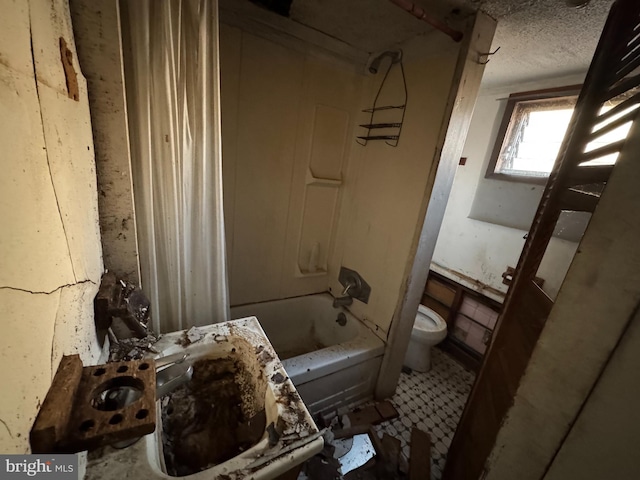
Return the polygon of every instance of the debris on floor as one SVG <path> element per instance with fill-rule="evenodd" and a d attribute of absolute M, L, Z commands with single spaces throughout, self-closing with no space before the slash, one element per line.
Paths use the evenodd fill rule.
<path fill-rule="evenodd" d="M 361 408 L 357 408 L 339 417 L 335 415 L 327 426 L 331 431 L 325 438 L 325 447 L 323 451 L 308 461 L 304 466 L 300 479 L 317 480 L 342 479 L 347 480 L 385 480 L 408 479 L 409 467 L 402 454 L 400 440 L 385 433 L 380 438 L 372 426 L 400 416 L 391 402 L 385 401 Z"/>
<path fill-rule="evenodd" d="M 380 458 L 368 432 L 371 425 L 387 450 L 395 448 L 385 434 L 400 441 L 401 453 L 399 457 L 397 478 L 419 478 L 423 480 L 440 480 L 446 460 L 447 452 L 473 382 L 475 375 L 439 349 L 432 349 L 432 369 L 428 372 L 402 372 L 395 394 L 388 402 L 366 403 L 357 408 L 345 408 L 321 416 L 317 422 L 320 426 L 330 428 L 333 435 L 329 443 L 335 446 L 334 456 L 340 463 L 339 476 L 327 478 L 361 479 L 392 478 L 380 476 L 388 473 L 379 473 L 375 465 Z M 298 480 L 322 478 L 310 472 L 300 476 Z M 380 417 L 390 419 L 381 421 Z"/>
<path fill-rule="evenodd" d="M 406 459 L 410 458 L 411 429 L 415 427 L 429 434 L 431 441 L 431 480 L 441 480 L 448 451 L 475 377 L 474 372 L 467 369 L 446 353 L 436 347 L 432 351 L 432 368 L 427 372 L 413 372 L 409 374 L 402 373 L 395 393 L 389 400 L 401 415 L 397 418 L 374 427 L 380 436 L 384 432 L 401 439 L 403 454 Z"/>
<path fill-rule="evenodd" d="M 409 476 L 410 480 L 431 479 L 431 442 L 429 434 L 415 427 L 412 429 L 410 442 L 411 448 L 411 452 L 409 466 Z"/>
<path fill-rule="evenodd" d="M 340 462 L 334 457 L 335 447 L 331 444 L 326 442 L 322 451 L 307 461 L 303 467 L 303 478 L 306 478 L 310 480 L 335 480 L 344 479 L 340 472 Z"/>
<path fill-rule="evenodd" d="M 370 406 L 355 409 L 348 414 L 351 426 L 364 425 L 376 425 L 385 421 L 397 418 L 399 414 L 393 405 L 388 401 L 383 401 Z"/>

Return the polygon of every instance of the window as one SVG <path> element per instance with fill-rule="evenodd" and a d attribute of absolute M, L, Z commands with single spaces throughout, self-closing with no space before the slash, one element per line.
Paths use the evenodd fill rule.
<path fill-rule="evenodd" d="M 532 92 L 510 95 L 487 171 L 487 177 L 498 178 L 535 183 L 544 183 L 553 167 L 573 112 L 579 91 L 579 87 L 571 87 L 563 90 Z"/>
<path fill-rule="evenodd" d="M 544 184 L 552 170 L 572 116 L 579 92 L 580 86 L 572 86 L 559 89 L 513 94 L 509 98 L 485 177 Z M 585 152 L 593 150 L 626 137 L 631 124 L 625 124 L 595 139 L 586 146 Z M 596 159 L 592 164 L 614 164 L 618 154 L 613 154 Z M 602 114 L 623 100 L 619 98 L 602 107 Z M 609 119 L 610 123 L 628 110 Z M 602 124 L 595 129 L 602 128 Z"/>

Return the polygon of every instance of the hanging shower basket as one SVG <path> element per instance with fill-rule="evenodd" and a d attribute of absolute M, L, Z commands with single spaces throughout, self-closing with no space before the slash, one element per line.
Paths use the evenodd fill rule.
<path fill-rule="evenodd" d="M 391 56 L 392 59 L 386 71 L 377 93 L 372 107 L 364 110 L 365 113 L 370 113 L 369 123 L 359 125 L 367 130 L 366 135 L 358 136 L 356 141 L 361 145 L 365 146 L 368 141 L 384 141 L 388 145 L 395 147 L 398 145 L 404 119 L 408 96 L 405 75 L 402 60 L 402 50 L 392 52 L 386 52 L 374 59 L 368 70 L 372 73 L 377 73 L 377 68 L 384 56 Z M 378 105 L 379 98 L 391 71 L 395 67 L 399 68 L 402 81 L 403 93 L 403 99 L 397 105 Z M 384 116 L 384 121 L 378 120 L 382 111 L 388 111 Z M 390 114 L 397 112 L 397 115 Z"/>

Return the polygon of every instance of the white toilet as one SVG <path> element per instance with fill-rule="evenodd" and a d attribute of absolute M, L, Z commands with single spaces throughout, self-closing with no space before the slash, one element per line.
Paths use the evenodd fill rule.
<path fill-rule="evenodd" d="M 444 319 L 434 311 L 425 306 L 420 305 L 416 317 L 408 349 L 406 353 L 404 364 L 413 370 L 420 372 L 427 372 L 431 366 L 431 348 L 445 339 L 447 332 L 447 325 Z"/>

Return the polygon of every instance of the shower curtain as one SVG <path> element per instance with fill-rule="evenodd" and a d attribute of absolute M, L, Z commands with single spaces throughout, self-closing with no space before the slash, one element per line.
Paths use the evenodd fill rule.
<path fill-rule="evenodd" d="M 217 7 L 217 0 L 122 0 L 120 4 L 125 66 L 125 76 L 135 203 L 143 290 L 151 300 L 152 326 L 156 332 L 166 332 L 228 320 L 229 314 L 222 194 L 222 182 Z"/>

